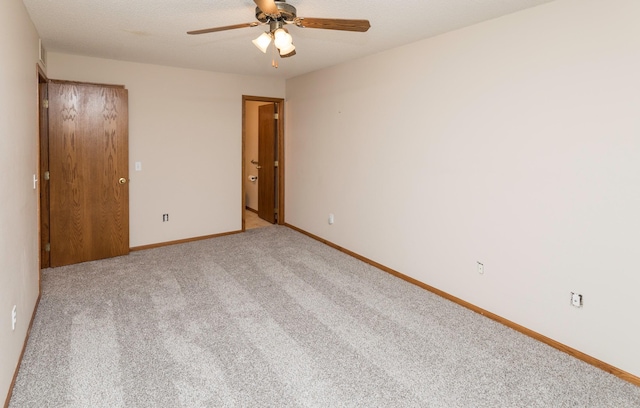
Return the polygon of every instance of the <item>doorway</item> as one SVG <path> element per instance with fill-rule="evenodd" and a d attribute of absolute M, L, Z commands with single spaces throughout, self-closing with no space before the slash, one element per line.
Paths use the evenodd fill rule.
<path fill-rule="evenodd" d="M 284 224 L 284 99 L 252 96 L 243 96 L 242 103 L 243 114 L 242 139 L 242 230 L 277 224 Z"/>

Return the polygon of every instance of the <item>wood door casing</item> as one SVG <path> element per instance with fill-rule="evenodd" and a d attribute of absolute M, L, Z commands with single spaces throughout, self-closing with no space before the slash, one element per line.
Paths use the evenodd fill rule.
<path fill-rule="evenodd" d="M 39 135 L 40 157 L 39 177 L 40 183 L 40 268 L 46 268 L 50 266 L 50 254 L 46 247 L 50 241 L 50 219 L 49 212 L 50 208 L 49 197 L 49 183 L 45 174 L 49 169 L 49 159 L 48 110 L 47 106 L 48 94 L 48 85 L 43 77 L 40 77 L 39 88 Z"/>
<path fill-rule="evenodd" d="M 128 254 L 129 250 L 128 134 L 128 91 L 122 87 L 50 81 L 49 86 L 50 211 L 51 250 L 50 255 L 51 266 L 58 266 Z M 123 177 L 124 183 L 118 182 Z"/>
<path fill-rule="evenodd" d="M 282 225 L 286 224 L 285 215 L 285 159 L 284 144 L 285 134 L 284 130 L 285 114 L 285 100 L 282 98 L 269 97 L 250 95 L 242 95 L 242 102 L 242 176 L 239 182 L 241 182 L 241 201 L 242 231 L 246 231 L 246 225 L 245 212 L 247 202 L 245 181 L 250 174 L 247 172 L 246 161 L 252 159 L 246 156 L 247 148 L 248 115 L 247 102 L 275 103 L 278 117 L 275 121 L 276 127 L 276 159 L 278 163 L 276 170 L 276 183 L 275 188 L 276 192 L 277 224 Z"/>
<path fill-rule="evenodd" d="M 277 150 L 276 140 L 277 130 L 277 126 L 275 117 L 276 111 L 276 105 L 274 102 L 258 107 L 259 111 L 258 160 L 260 167 L 258 171 L 258 213 L 259 217 L 273 224 L 276 222 L 276 170 L 275 165 Z"/>

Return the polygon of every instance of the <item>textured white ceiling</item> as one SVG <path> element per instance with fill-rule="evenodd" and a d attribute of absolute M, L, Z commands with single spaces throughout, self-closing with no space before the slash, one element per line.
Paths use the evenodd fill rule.
<path fill-rule="evenodd" d="M 548 2 L 552 0 L 330 0 L 288 0 L 296 8 L 299 17 L 368 19 L 373 27 L 365 33 L 299 28 L 292 25 L 288 26 L 298 54 L 288 59 L 278 59 L 279 69 L 271 68 L 272 53 L 263 54 L 250 42 L 266 29 L 261 26 L 193 36 L 187 35 L 186 31 L 255 21 L 255 2 L 248 0 L 23 0 L 46 49 L 50 51 L 213 71 L 289 78 L 359 57 L 375 53 Z"/>

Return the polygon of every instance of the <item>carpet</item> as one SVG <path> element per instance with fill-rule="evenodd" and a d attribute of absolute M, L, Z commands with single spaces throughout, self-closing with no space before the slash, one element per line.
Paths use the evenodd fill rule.
<path fill-rule="evenodd" d="M 272 226 L 234 235 L 131 253 L 127 256 L 45 270 L 42 276 L 42 296 L 9 407 L 640 407 L 640 388 L 502 325 L 375 268 L 286 227 Z"/>

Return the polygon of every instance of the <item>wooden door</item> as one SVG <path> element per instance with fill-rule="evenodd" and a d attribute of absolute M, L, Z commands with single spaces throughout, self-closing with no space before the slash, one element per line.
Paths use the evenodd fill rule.
<path fill-rule="evenodd" d="M 259 217 L 271 223 L 276 223 L 276 173 L 275 166 L 277 147 L 277 125 L 275 117 L 276 113 L 276 103 L 259 106 L 258 162 L 261 166 L 258 171 L 258 213 Z"/>
<path fill-rule="evenodd" d="M 50 211 L 50 229 L 51 241 L 50 266 L 58 266 L 129 254 L 128 163 L 128 91 L 122 87 L 60 82 L 50 82 L 49 87 Z"/>

